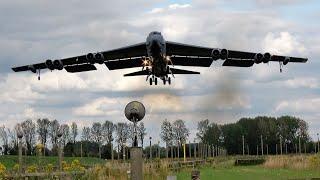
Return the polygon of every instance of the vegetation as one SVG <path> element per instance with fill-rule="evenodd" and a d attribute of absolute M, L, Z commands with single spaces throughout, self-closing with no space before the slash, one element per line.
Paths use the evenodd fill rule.
<path fill-rule="evenodd" d="M 39 167 L 44 167 L 50 169 L 49 164 L 53 166 L 57 167 L 58 163 L 58 157 L 54 156 L 48 156 L 39 158 L 35 156 L 26 156 L 28 157 L 24 157 L 23 161 L 25 162 L 27 167 L 34 165 L 36 165 Z M 106 161 L 98 158 L 86 157 L 79 158 L 81 157 L 64 157 L 64 161 L 69 164 L 73 162 L 76 158 L 79 162 L 79 164 L 81 164 L 85 166 L 93 166 L 97 164 L 104 164 L 105 162 Z M 9 170 L 13 169 L 13 167 L 18 165 L 18 157 L 14 155 L 3 155 L 5 156 L 0 156 L 0 162 Z"/>

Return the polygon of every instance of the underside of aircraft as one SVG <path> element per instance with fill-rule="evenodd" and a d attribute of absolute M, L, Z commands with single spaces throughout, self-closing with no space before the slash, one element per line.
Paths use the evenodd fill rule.
<path fill-rule="evenodd" d="M 171 84 L 171 77 L 175 77 L 174 74 L 200 74 L 199 72 L 175 68 L 175 66 L 185 66 L 206 67 L 210 67 L 213 61 L 222 60 L 224 61 L 222 66 L 245 67 L 250 67 L 255 64 L 268 63 L 271 61 L 275 61 L 279 63 L 280 67 L 280 72 L 282 72 L 282 66 L 286 65 L 290 62 L 295 63 L 305 63 L 308 59 L 304 58 L 276 55 L 268 53 L 260 53 L 237 51 L 221 48 L 213 48 L 197 46 L 173 42 L 165 41 L 160 32 L 154 31 L 147 36 L 146 42 L 141 43 L 117 49 L 93 53 L 72 57 L 53 60 L 49 59 L 39 63 L 16 67 L 11 69 L 16 72 L 25 71 L 30 71 L 34 73 L 38 73 L 40 81 L 40 72 L 42 69 L 57 70 L 65 70 L 70 73 L 74 73 L 97 70 L 94 64 L 105 64 L 109 70 L 114 70 L 130 68 L 136 68 L 141 67 L 142 70 L 123 75 L 126 76 L 146 76 L 146 81 L 149 81 L 150 85 L 154 84 L 157 85 L 159 78 L 165 84 Z"/>

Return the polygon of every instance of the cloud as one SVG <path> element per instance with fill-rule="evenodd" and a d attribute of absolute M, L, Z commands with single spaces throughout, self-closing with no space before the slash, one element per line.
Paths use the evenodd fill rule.
<path fill-rule="evenodd" d="M 290 79 L 285 81 L 285 85 L 291 88 L 310 88 L 312 89 L 319 88 L 320 84 L 319 86 L 319 80 L 317 78 L 311 77 L 295 77 L 297 78 Z"/>
<path fill-rule="evenodd" d="M 306 113 L 307 112 L 313 112 L 318 113 L 320 106 L 320 97 L 317 97 L 313 98 L 307 98 L 295 100 L 286 100 L 282 101 L 277 104 L 275 109 L 276 111 L 280 111 L 295 112 L 295 113 L 300 112 Z"/>
<path fill-rule="evenodd" d="M 273 33 L 268 33 L 265 38 L 263 44 L 263 49 L 268 52 L 275 54 L 281 54 L 288 55 L 286 54 L 296 53 L 303 54 L 306 50 L 306 49 L 302 43 L 301 43 L 293 36 L 288 32 L 280 32 L 280 34 L 278 36 Z"/>

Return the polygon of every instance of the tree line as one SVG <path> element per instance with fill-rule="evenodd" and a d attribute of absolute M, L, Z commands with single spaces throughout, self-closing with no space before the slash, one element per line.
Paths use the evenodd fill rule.
<path fill-rule="evenodd" d="M 143 121 L 138 124 L 137 131 L 139 145 L 143 148 L 145 156 L 159 157 L 182 157 L 183 149 L 183 144 L 186 144 L 187 152 L 196 152 L 196 148 L 195 144 L 204 144 L 208 147 L 220 147 L 226 150 L 227 154 L 253 154 L 260 153 L 264 150 L 265 154 L 277 154 L 282 146 L 287 153 L 302 151 L 312 152 L 314 147 L 312 142 L 308 133 L 308 124 L 303 120 L 292 116 L 272 117 L 259 116 L 254 118 L 243 118 L 235 123 L 219 124 L 205 120 L 198 122 L 197 129 L 196 138 L 193 142 L 189 140 L 190 131 L 187 127 L 184 120 L 179 119 L 172 122 L 165 119 L 161 124 L 159 136 L 166 146 L 161 148 L 159 143 L 153 143 L 150 151 L 150 143 L 145 147 L 144 139 L 147 134 Z M 117 158 L 121 158 L 128 155 L 126 150 L 134 143 L 134 129 L 132 123 L 113 123 L 107 120 L 104 122 L 95 122 L 90 126 L 83 127 L 80 135 L 77 124 L 74 121 L 71 125 L 65 124 L 61 124 L 56 120 L 50 120 L 46 118 L 33 121 L 29 119 L 18 124 L 12 129 L 0 126 L 0 140 L 2 144 L 0 151 L 4 154 L 17 154 L 18 145 L 17 126 L 21 127 L 23 134 L 22 138 L 24 153 L 30 155 L 34 155 L 36 151 L 36 144 L 39 143 L 45 147 L 45 155 L 57 155 L 57 149 L 60 144 L 63 147 L 65 156 L 92 156 L 111 159 L 113 154 Z"/>

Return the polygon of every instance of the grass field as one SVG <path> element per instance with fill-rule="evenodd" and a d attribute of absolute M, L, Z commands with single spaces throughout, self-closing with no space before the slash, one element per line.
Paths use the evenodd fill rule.
<path fill-rule="evenodd" d="M 261 180 L 280 179 L 291 179 L 320 178 L 320 171 L 314 170 L 303 170 L 281 169 L 271 169 L 265 168 L 261 166 L 235 166 L 227 168 L 219 167 L 215 168 L 211 167 L 206 167 L 200 168 L 200 176 L 201 180 L 221 179 L 232 180 L 232 179 L 239 180 L 257 179 Z M 187 179 L 191 179 L 191 170 L 185 170 L 177 174 L 177 178 L 180 180 Z"/>
<path fill-rule="evenodd" d="M 58 164 L 58 157 L 56 156 L 48 156 L 39 158 L 35 156 L 29 156 L 25 157 L 25 155 L 23 158 L 23 162 L 26 163 L 27 166 L 34 165 L 34 164 L 37 165 L 44 166 L 50 163 L 51 164 L 55 166 L 59 165 Z M 64 157 L 63 160 L 69 163 L 73 161 L 74 159 L 78 159 L 81 163 L 83 165 L 88 166 L 92 166 L 96 164 L 100 164 L 105 163 L 105 160 L 97 158 L 89 157 Z M 18 156 L 10 155 L 6 155 L 4 156 L 0 156 L 0 163 L 1 163 L 6 166 L 7 169 L 12 169 L 14 165 L 18 163 Z"/>

